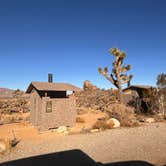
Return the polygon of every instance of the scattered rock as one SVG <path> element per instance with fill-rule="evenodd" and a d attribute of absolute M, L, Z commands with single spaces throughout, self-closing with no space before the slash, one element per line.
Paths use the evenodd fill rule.
<path fill-rule="evenodd" d="M 153 118 L 148 118 L 144 121 L 147 123 L 154 123 L 155 121 L 155 119 Z"/>
<path fill-rule="evenodd" d="M 139 122 L 145 122 L 145 119 L 139 119 Z"/>
<path fill-rule="evenodd" d="M 92 133 L 99 132 L 99 129 L 93 129 L 89 131 Z"/>
<path fill-rule="evenodd" d="M 65 126 L 61 126 L 56 130 L 58 134 L 59 133 L 65 133 L 67 131 L 67 127 Z"/>
<path fill-rule="evenodd" d="M 90 132 L 91 130 L 92 129 L 88 128 L 83 127 L 80 133 L 85 134 Z"/>
<path fill-rule="evenodd" d="M 5 141 L 4 140 L 0 140 L 0 154 L 1 154 L 7 151 L 7 146 Z"/>
<path fill-rule="evenodd" d="M 107 119 L 106 124 L 110 126 L 110 128 L 116 128 L 120 127 L 120 123 L 117 119 L 113 118 L 112 118 L 108 120 Z"/>

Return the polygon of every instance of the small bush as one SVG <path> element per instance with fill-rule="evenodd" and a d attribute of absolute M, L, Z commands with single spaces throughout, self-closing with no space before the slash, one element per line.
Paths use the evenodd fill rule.
<path fill-rule="evenodd" d="M 76 120 L 77 123 L 85 123 L 85 120 L 83 118 L 79 117 L 77 117 Z"/>
<path fill-rule="evenodd" d="M 91 127 L 94 129 L 99 129 L 103 130 L 108 129 L 112 129 L 113 128 L 113 124 L 107 123 L 105 123 L 107 122 L 103 120 L 99 120 Z"/>
<path fill-rule="evenodd" d="M 130 107 L 128 107 L 123 104 L 113 104 L 113 105 L 109 107 L 106 111 L 106 112 L 109 116 L 110 118 L 114 118 L 118 120 L 119 120 L 119 121 L 121 125 L 121 126 L 125 126 L 129 127 L 137 125 L 136 124 L 136 117 L 134 111 L 134 109 Z"/>

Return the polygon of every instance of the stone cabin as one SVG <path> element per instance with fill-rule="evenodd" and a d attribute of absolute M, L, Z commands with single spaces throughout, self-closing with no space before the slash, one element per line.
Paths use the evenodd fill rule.
<path fill-rule="evenodd" d="M 80 88 L 77 87 L 73 85 L 67 83 L 63 83 L 43 82 L 32 82 L 29 86 L 26 92 L 30 94 L 30 100 L 31 104 L 30 113 L 30 122 L 32 125 L 40 130 L 46 130 L 59 127 L 60 126 L 73 126 L 75 123 L 76 117 L 75 98 L 73 94 L 76 91 L 80 91 Z"/>

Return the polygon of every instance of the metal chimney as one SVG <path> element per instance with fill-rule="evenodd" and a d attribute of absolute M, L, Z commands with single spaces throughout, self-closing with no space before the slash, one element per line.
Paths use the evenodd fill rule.
<path fill-rule="evenodd" d="M 130 83 L 132 82 L 128 81 L 127 86 L 128 87 L 132 84 Z"/>
<path fill-rule="evenodd" d="M 51 83 L 53 82 L 53 74 L 49 73 L 48 76 L 48 82 Z"/>

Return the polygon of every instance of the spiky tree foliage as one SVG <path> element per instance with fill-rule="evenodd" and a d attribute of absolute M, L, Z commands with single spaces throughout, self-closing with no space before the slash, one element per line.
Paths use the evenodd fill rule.
<path fill-rule="evenodd" d="M 162 73 L 158 75 L 157 80 L 157 86 L 161 88 L 166 88 L 166 74 L 164 73 Z"/>
<path fill-rule="evenodd" d="M 113 48 L 108 51 L 115 56 L 115 59 L 112 65 L 113 66 L 111 74 L 109 74 L 108 67 L 103 68 L 105 69 L 99 68 L 98 69 L 99 73 L 101 74 L 108 80 L 117 88 L 118 88 L 120 96 L 120 101 L 122 98 L 121 96 L 122 92 L 122 85 L 127 83 L 131 80 L 133 76 L 131 75 L 129 75 L 129 76 L 123 73 L 128 72 L 126 71 L 130 70 L 131 66 L 130 65 L 122 66 L 124 60 L 126 56 L 126 53 L 122 51 L 117 48 Z"/>

